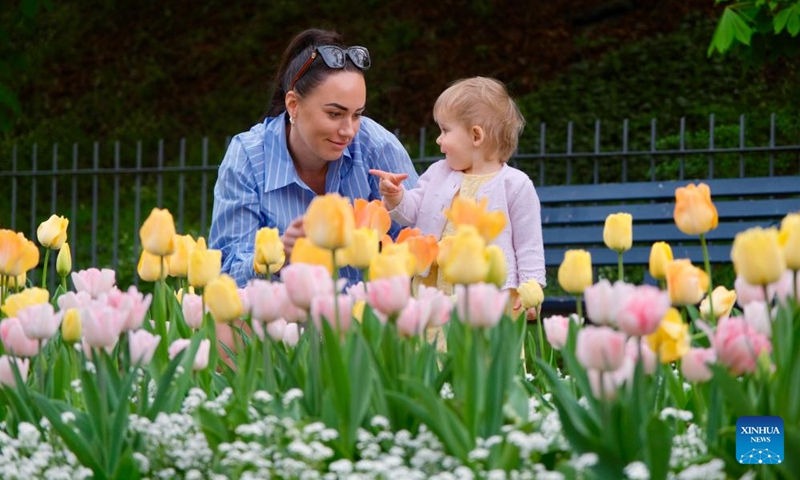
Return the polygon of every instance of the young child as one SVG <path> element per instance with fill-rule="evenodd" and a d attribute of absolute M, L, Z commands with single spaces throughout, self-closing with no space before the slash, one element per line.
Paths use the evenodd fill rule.
<path fill-rule="evenodd" d="M 415 225 L 423 235 L 434 234 L 438 239 L 455 233 L 455 227 L 442 213 L 457 196 L 477 200 L 488 198 L 488 211 L 502 211 L 508 219 L 506 226 L 493 242 L 503 249 L 507 263 L 507 279 L 503 288 L 510 291 L 515 314 L 521 306 L 515 288 L 532 277 L 545 286 L 544 254 L 539 200 L 532 182 L 525 173 L 508 165 L 507 161 L 517 148 L 519 136 L 524 126 L 524 119 L 502 83 L 492 78 L 475 77 L 456 81 L 440 95 L 434 106 L 434 118 L 442 132 L 436 141 L 445 157 L 429 167 L 419 180 L 417 187 L 407 191 L 400 185 L 407 175 L 374 170 L 369 171 L 380 178 L 379 190 L 392 218 L 402 225 Z M 434 265 L 423 283 L 436 286 L 452 295 L 452 287 Z"/>

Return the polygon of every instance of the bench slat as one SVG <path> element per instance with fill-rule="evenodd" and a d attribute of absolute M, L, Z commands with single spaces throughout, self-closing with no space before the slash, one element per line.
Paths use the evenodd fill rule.
<path fill-rule="evenodd" d="M 592 265 L 597 266 L 616 265 L 618 256 L 616 252 L 604 247 L 584 248 L 592 254 Z M 649 265 L 650 246 L 646 247 L 634 247 L 623 254 L 623 263 L 627 265 Z M 689 258 L 698 266 L 702 266 L 703 258 L 701 246 L 672 246 L 674 259 Z M 708 245 L 710 263 L 717 263 L 730 262 L 730 245 Z M 545 245 L 545 266 L 558 267 L 563 261 L 565 251 L 572 248 L 558 247 L 549 247 Z"/>

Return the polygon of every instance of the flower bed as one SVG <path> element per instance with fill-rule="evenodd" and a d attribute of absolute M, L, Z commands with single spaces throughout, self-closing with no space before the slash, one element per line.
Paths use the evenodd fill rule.
<path fill-rule="evenodd" d="M 458 210 L 459 234 L 442 244 L 409 232 L 376 248 L 389 219 L 379 205 L 319 197 L 311 206 L 310 218 L 341 217 L 342 231 L 308 227 L 309 241 L 295 246 L 288 266 L 277 233 L 265 230 L 255 237 L 255 272 L 281 272 L 282 283 L 257 277 L 242 289 L 220 271 L 220 255 L 199 239 L 176 235 L 170 213 L 156 210 L 142 227 L 141 277 L 154 283 L 153 294 L 117 289 L 113 270 L 71 271 L 65 219 L 55 216 L 40 226 L 38 240 L 43 248 L 58 250 L 57 270 L 63 281 L 54 293 L 27 284 L 21 276 L 39 264 L 39 247 L 16 232 L 0 231 L 2 305 L 0 375 L 0 477 L 5 478 L 699 478 L 790 478 L 800 466 L 800 352 L 800 311 L 797 304 L 800 215 L 787 215 L 780 231 L 749 230 L 738 236 L 731 255 L 739 277 L 735 288 L 714 287 L 705 270 L 672 258 L 668 244 L 655 244 L 650 273 L 663 280 L 662 288 L 592 279 L 590 258 L 578 250 L 567 256 L 558 276 L 563 289 L 586 302 L 587 311 L 568 318 L 552 316 L 531 324 L 510 316 L 502 255 L 485 252 L 498 223 L 478 205 Z M 761 415 L 782 417 L 785 454 L 772 465 L 745 465 L 736 450 L 736 420 Z M 714 225 L 714 207 L 703 187 L 677 196 L 676 223 L 701 239 Z M 434 260 L 456 286 L 453 297 L 428 287 L 412 288 L 411 276 L 426 270 Z M 620 277 L 633 220 L 615 215 L 607 226 L 607 244 L 620 253 Z M 364 270 L 371 280 L 348 287 L 331 275 L 344 263 Z M 517 290 L 523 307 L 535 309 L 542 303 L 541 286 L 529 281 Z"/>

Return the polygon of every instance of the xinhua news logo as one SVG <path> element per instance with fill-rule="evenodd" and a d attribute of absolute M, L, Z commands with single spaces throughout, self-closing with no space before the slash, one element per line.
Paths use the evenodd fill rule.
<path fill-rule="evenodd" d="M 782 418 L 777 416 L 741 416 L 736 422 L 736 454 L 739 464 L 781 464 L 784 459 L 784 423 Z"/>

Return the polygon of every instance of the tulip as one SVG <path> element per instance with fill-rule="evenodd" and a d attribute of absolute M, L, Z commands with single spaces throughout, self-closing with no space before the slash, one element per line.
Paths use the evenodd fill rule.
<path fill-rule="evenodd" d="M 310 308 L 313 297 L 317 295 L 327 295 L 332 296 L 334 291 L 334 283 L 327 269 L 318 265 L 312 265 L 300 263 L 292 263 L 281 271 L 281 278 L 286 287 L 287 293 L 293 305 L 306 311 Z M 285 312 L 285 319 L 290 322 L 292 317 Z"/>
<path fill-rule="evenodd" d="M 346 247 L 351 243 L 355 226 L 355 219 L 352 206 L 347 198 L 334 193 L 315 197 L 310 203 L 303 220 L 303 226 L 307 237 L 317 246 L 324 249 L 333 250 Z"/>
<path fill-rule="evenodd" d="M 635 293 L 622 303 L 617 313 L 617 324 L 619 329 L 632 336 L 642 336 L 654 333 L 658 327 L 662 318 L 670 308 L 670 299 L 668 293 L 663 291 L 656 287 L 648 285 L 643 285 L 636 288 Z"/>
<path fill-rule="evenodd" d="M 506 284 L 507 278 L 507 267 L 505 255 L 502 249 L 496 245 L 490 245 L 486 247 L 485 252 L 489 268 L 484 282 L 493 284 L 500 288 L 501 288 Z"/>
<path fill-rule="evenodd" d="M 62 216 L 58 216 L 54 214 L 46 221 L 41 223 L 37 229 L 37 237 L 40 243 L 43 247 L 55 250 L 59 250 L 65 242 L 67 238 L 67 228 L 70 221 Z"/>
<path fill-rule="evenodd" d="M 19 311 L 30 306 L 49 302 L 49 291 L 36 287 L 31 288 L 27 288 L 18 293 L 10 295 L 7 297 L 5 302 L 0 309 L 8 317 L 16 317 Z"/>
<path fill-rule="evenodd" d="M 395 276 L 395 277 L 375 279 L 369 282 L 367 290 L 368 302 L 374 309 L 388 316 L 398 313 L 405 307 L 409 300 L 410 296 L 410 278 L 405 275 Z"/>
<path fill-rule="evenodd" d="M 625 304 L 629 300 L 636 295 L 637 286 L 621 281 L 617 281 L 612 285 L 607 279 L 603 279 L 596 283 L 586 288 L 584 292 L 584 297 L 586 304 L 586 316 L 594 323 L 600 325 L 605 325 L 616 326 L 618 321 L 618 312 Z"/>
<path fill-rule="evenodd" d="M 535 308 L 539 307 L 544 301 L 544 293 L 542 288 L 538 281 L 534 279 L 530 279 L 518 286 L 517 290 L 523 309 Z"/>
<path fill-rule="evenodd" d="M 697 235 L 704 234 L 716 228 L 718 224 L 718 214 L 716 208 L 711 200 L 710 188 L 705 183 L 701 183 L 696 186 L 692 183 L 685 187 L 680 187 L 676 189 L 676 203 L 674 211 L 674 220 L 679 230 L 688 235 Z"/>
<path fill-rule="evenodd" d="M 137 268 L 137 273 L 142 280 L 148 282 L 154 282 L 160 279 L 166 278 L 169 272 L 169 268 L 168 257 L 154 255 L 145 250 L 142 250 Z"/>
<path fill-rule="evenodd" d="M 56 270 L 59 276 L 63 278 L 67 276 L 71 273 L 72 267 L 72 262 L 71 251 L 70 247 L 68 243 L 64 243 L 57 256 L 56 263 Z"/>
<path fill-rule="evenodd" d="M 298 323 L 288 323 L 285 328 L 283 338 L 283 342 L 286 346 L 293 347 L 298 343 L 300 335 Z"/>
<path fill-rule="evenodd" d="M 441 265 L 445 279 L 454 284 L 471 284 L 484 281 L 489 269 L 489 265 L 485 253 L 485 239 L 478 234 L 477 228 L 470 225 L 461 225 L 454 236 L 445 259 Z"/>
<path fill-rule="evenodd" d="M 391 218 L 382 201 L 378 200 L 369 201 L 359 198 L 354 200 L 354 207 L 355 229 L 368 228 L 376 232 L 378 238 L 388 233 L 391 226 Z"/>
<path fill-rule="evenodd" d="M 142 225 L 140 229 L 140 236 L 141 244 L 144 250 L 153 255 L 160 256 L 167 256 L 172 254 L 175 248 L 174 239 L 176 232 L 172 214 L 166 209 L 154 208 Z"/>
<path fill-rule="evenodd" d="M 125 322 L 122 330 L 135 330 L 140 328 L 143 322 L 152 301 L 152 294 L 142 295 L 135 286 L 130 286 L 127 292 L 122 292 L 115 288 L 110 291 L 106 294 L 106 300 L 109 305 L 125 312 Z"/>
<path fill-rule="evenodd" d="M 666 265 L 673 260 L 673 254 L 670 245 L 665 242 L 656 242 L 651 246 L 651 250 L 649 260 L 649 271 L 651 276 L 657 280 L 664 280 L 666 277 Z"/>
<path fill-rule="evenodd" d="M 716 359 L 716 354 L 714 350 L 710 348 L 706 349 L 700 348 L 691 348 L 683 357 L 681 363 L 681 372 L 687 380 L 695 382 L 705 382 L 711 379 L 713 374 L 707 365 L 715 363 Z"/>
<path fill-rule="evenodd" d="M 16 378 L 13 369 L 12 363 L 15 364 L 21 380 L 25 382 L 27 379 L 30 363 L 28 359 L 18 358 L 7 355 L 2 355 L 0 358 L 0 385 L 6 385 L 13 388 L 17 387 Z"/>
<path fill-rule="evenodd" d="M 39 262 L 39 250 L 34 243 L 26 239 L 24 234 L 4 229 L 0 229 L 0 275 L 5 275 L 11 277 L 16 277 L 37 266 Z"/>
<path fill-rule="evenodd" d="M 17 316 L 25 334 L 28 338 L 36 340 L 46 340 L 52 338 L 58 330 L 62 319 L 60 314 L 56 313 L 53 306 L 49 303 L 42 303 L 26 307 L 18 311 Z"/>
<path fill-rule="evenodd" d="M 688 330 L 688 325 L 684 323 L 678 310 L 674 308 L 670 308 L 665 315 L 655 333 L 648 335 L 645 339 L 652 350 L 658 353 L 661 363 L 669 363 L 683 357 L 689 349 L 690 341 Z"/>
<path fill-rule="evenodd" d="M 90 268 L 76 272 L 72 272 L 71 277 L 74 285 L 77 292 L 87 292 L 91 298 L 96 299 L 102 294 L 106 293 L 114 287 L 116 281 L 115 279 L 116 271 L 109 269 L 104 269 Z"/>
<path fill-rule="evenodd" d="M 409 276 L 409 277 L 414 275 L 417 269 L 417 260 L 411 251 L 410 244 L 406 242 L 401 243 L 383 242 L 381 255 L 394 256 L 402 264 L 404 275 Z"/>
<path fill-rule="evenodd" d="M 621 253 L 630 249 L 632 245 L 632 215 L 628 213 L 618 213 L 608 215 L 605 221 L 603 235 L 604 242 L 608 248 Z"/>
<path fill-rule="evenodd" d="M 666 277 L 668 290 L 672 304 L 677 306 L 684 305 L 693 305 L 699 303 L 707 291 L 709 282 L 708 276 L 706 272 L 692 265 L 691 261 L 687 259 L 680 259 L 670 262 L 666 267 Z"/>
<path fill-rule="evenodd" d="M 726 366 L 734 376 L 756 371 L 757 360 L 761 352 L 770 353 L 772 349 L 771 343 L 766 335 L 756 332 L 742 317 L 727 317 L 720 321 L 712 341 L 719 363 Z"/>
<path fill-rule="evenodd" d="M 341 334 L 346 333 L 350 328 L 352 324 L 352 315 L 353 303 L 350 296 L 343 294 L 338 294 L 336 297 L 336 306 L 334 306 L 334 297 L 327 295 L 318 295 L 313 298 L 310 308 L 310 315 L 314 324 L 318 331 L 322 331 L 322 323 L 323 319 L 337 331 Z"/>
<path fill-rule="evenodd" d="M 62 340 L 66 343 L 71 344 L 80 340 L 82 333 L 82 324 L 80 312 L 77 308 L 70 308 L 65 311 L 61 326 L 61 330 Z"/>
<path fill-rule="evenodd" d="M 188 272 L 188 280 L 190 285 L 197 288 L 205 287 L 209 282 L 220 275 L 221 267 L 221 251 L 212 249 L 207 249 L 204 237 L 199 237 L 196 244 L 189 257 Z"/>
<path fill-rule="evenodd" d="M 285 284 L 277 282 L 269 282 L 265 280 L 256 279 L 250 281 L 246 288 L 248 296 L 251 300 L 251 314 L 252 318 L 268 324 L 284 317 L 285 311 L 290 302 Z"/>
<path fill-rule="evenodd" d="M 401 240 L 398 234 L 398 243 L 403 243 L 407 244 L 410 252 L 413 256 L 415 260 L 415 264 L 414 275 L 419 275 L 428 270 L 438 255 L 439 246 L 435 236 L 431 234 L 422 236 L 420 235 L 407 237 Z"/>
<path fill-rule="evenodd" d="M 505 311 L 509 295 L 508 291 L 502 291 L 494 285 L 486 283 L 477 283 L 468 285 L 456 285 L 456 306 L 460 320 L 477 328 L 490 328 L 497 325 Z"/>
<path fill-rule="evenodd" d="M 639 355 L 641 351 L 643 370 L 646 374 L 652 374 L 655 372 L 657 365 L 657 357 L 654 351 L 650 347 L 648 343 L 644 341 L 642 337 L 630 337 L 626 344 L 626 357 L 632 360 L 634 364 L 639 361 Z"/>
<path fill-rule="evenodd" d="M 772 320 L 768 305 L 764 302 L 758 301 L 753 301 L 743 307 L 743 317 L 747 324 L 756 332 L 771 338 L 772 332 Z"/>
<path fill-rule="evenodd" d="M 591 255 L 588 251 L 582 250 L 569 250 L 565 252 L 564 260 L 558 270 L 558 281 L 562 288 L 568 293 L 575 295 L 579 295 L 583 293 L 586 288 L 592 285 L 592 270 Z"/>
<path fill-rule="evenodd" d="M 779 238 L 779 242 L 782 247 L 787 267 L 792 270 L 800 270 L 800 212 L 786 215 L 781 223 Z"/>
<path fill-rule="evenodd" d="M 576 342 L 576 356 L 580 364 L 587 369 L 594 369 L 606 372 L 617 370 L 621 366 L 625 356 L 626 334 L 605 326 L 586 326 L 578 332 Z"/>
<path fill-rule="evenodd" d="M 593 395 L 600 400 L 613 401 L 616 397 L 618 393 L 618 389 L 632 377 L 635 366 L 635 361 L 625 356 L 620 367 L 613 371 L 608 371 L 602 372 L 596 369 L 591 369 L 587 370 L 587 375 Z"/>
<path fill-rule="evenodd" d="M 254 264 L 258 265 L 258 270 L 262 271 L 269 270 L 269 266 L 285 262 L 285 255 L 284 246 L 277 228 L 271 228 L 265 227 L 258 230 L 255 237 L 254 258 Z"/>
<path fill-rule="evenodd" d="M 384 245 L 394 243 L 402 243 L 412 238 L 423 236 L 419 228 L 407 227 L 402 228 L 397 236 L 396 242 L 392 242 L 391 238 L 385 235 L 383 239 Z"/>
<path fill-rule="evenodd" d="M 572 321 L 577 323 L 577 316 L 566 317 L 558 315 L 554 315 L 546 318 L 542 321 L 546 338 L 549 344 L 556 350 L 561 350 L 567 343 L 569 327 L 569 322 Z"/>
<path fill-rule="evenodd" d="M 329 275 L 333 275 L 333 256 L 331 252 L 314 244 L 309 238 L 302 237 L 297 239 L 292 250 L 290 261 L 291 264 L 306 264 L 323 266 L 327 271 Z"/>
<path fill-rule="evenodd" d="M 430 315 L 427 320 L 426 324 L 433 327 L 441 327 L 450 320 L 452 308 L 454 307 L 452 298 L 444 293 L 440 290 L 434 287 L 429 287 L 424 285 L 420 285 L 417 295 L 417 300 L 423 303 L 427 303 L 429 306 Z"/>
<path fill-rule="evenodd" d="M 735 236 L 731 252 L 731 256 L 737 275 L 741 275 L 747 283 L 754 285 L 766 285 L 778 281 L 786 269 L 786 261 L 778 239 L 778 232 L 775 228 L 765 229 L 755 227 L 739 233 Z"/>
<path fill-rule="evenodd" d="M 175 250 L 168 258 L 168 269 L 169 275 L 173 277 L 186 278 L 188 275 L 188 267 L 190 255 L 196 244 L 196 242 L 191 235 L 175 235 L 174 240 Z"/>
<path fill-rule="evenodd" d="M 208 283 L 203 292 L 203 299 L 216 322 L 225 323 L 235 319 L 242 315 L 244 308 L 243 304 L 239 295 L 235 281 L 228 275 L 222 274 Z"/>
<path fill-rule="evenodd" d="M 737 293 L 733 290 L 729 290 L 722 286 L 718 286 L 711 292 L 710 301 L 708 295 L 700 304 L 700 313 L 702 318 L 710 321 L 711 307 L 713 306 L 714 321 L 724 317 L 729 316 L 737 299 Z"/>
<path fill-rule="evenodd" d="M 197 371 L 205 369 L 208 366 L 210 349 L 210 342 L 207 338 L 200 341 L 194 358 L 192 367 L 193 371 Z M 178 339 L 173 341 L 168 350 L 170 359 L 174 359 L 180 352 L 190 346 L 192 340 L 186 339 Z"/>
<path fill-rule="evenodd" d="M 193 329 L 198 329 L 202 327 L 203 323 L 203 304 L 201 295 L 191 294 L 184 294 L 182 301 L 182 311 L 184 316 L 184 320 L 189 327 Z"/>
<path fill-rule="evenodd" d="M 429 306 L 421 302 L 414 298 L 410 298 L 408 302 L 399 315 L 397 319 L 397 330 L 400 335 L 406 337 L 413 337 L 420 336 L 425 329 L 430 314 L 429 310 Z"/>
<path fill-rule="evenodd" d="M 368 268 L 372 260 L 379 252 L 379 239 L 377 231 L 370 228 L 363 227 L 356 229 L 353 233 L 353 241 L 346 247 L 336 251 L 336 264 L 340 266 L 348 265 L 361 270 Z"/>
<path fill-rule="evenodd" d="M 124 330 L 125 323 L 127 318 L 127 312 L 118 310 L 100 301 L 92 301 L 87 305 L 83 306 L 80 311 L 80 316 L 82 323 L 84 350 L 87 354 L 91 355 L 91 348 L 104 348 L 109 354 L 116 345 L 121 334 Z"/>
<path fill-rule="evenodd" d="M 36 356 L 39 352 L 40 342 L 25 335 L 22 324 L 18 318 L 14 317 L 10 317 L 0 321 L 0 341 L 1 339 L 6 352 L 22 357 L 31 357 Z"/>
<path fill-rule="evenodd" d="M 458 227 L 464 225 L 470 225 L 475 227 L 478 233 L 484 240 L 487 243 L 491 242 L 506 226 L 507 220 L 504 214 L 498 211 L 491 212 L 487 212 L 487 207 L 488 199 L 484 198 L 477 202 L 469 198 L 459 196 L 454 198 L 450 207 L 444 210 L 445 216 Z"/>
<path fill-rule="evenodd" d="M 131 364 L 138 364 L 142 366 L 148 365 L 151 361 L 157 347 L 161 339 L 159 335 L 155 335 L 145 330 L 141 329 L 134 332 L 129 332 L 128 336 L 130 360 Z"/>

